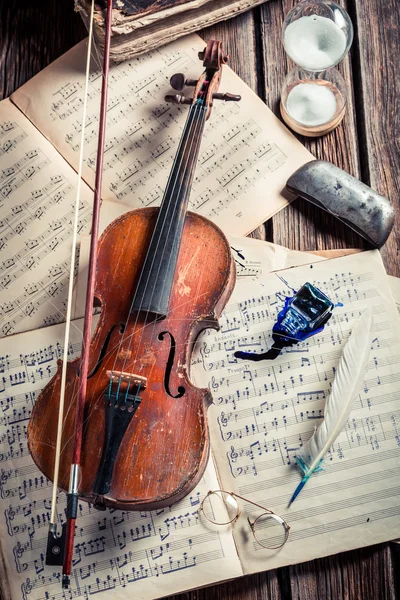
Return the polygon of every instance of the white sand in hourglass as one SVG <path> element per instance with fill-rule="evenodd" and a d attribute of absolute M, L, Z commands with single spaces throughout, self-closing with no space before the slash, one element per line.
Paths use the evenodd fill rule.
<path fill-rule="evenodd" d="M 289 92 L 286 105 L 286 108 L 291 117 L 301 124 L 308 127 L 317 126 L 327 123 L 332 120 L 336 113 L 337 105 L 335 95 L 327 86 L 316 83 L 299 83 Z"/>
<path fill-rule="evenodd" d="M 335 22 L 328 18 L 317 15 L 304 16 L 288 25 L 284 34 L 284 43 L 286 51 L 295 63 L 306 69 L 317 71 L 324 69 L 337 64 L 341 60 L 346 49 L 347 39 L 345 33 Z"/>
<path fill-rule="evenodd" d="M 306 79 L 307 72 L 295 68 L 288 75 L 281 100 L 281 113 L 284 120 L 294 131 L 306 136 L 312 136 L 323 135 L 333 130 L 340 123 L 344 116 L 346 107 L 345 84 L 338 71 L 331 69 L 324 73 L 324 79 L 323 76 Z"/>

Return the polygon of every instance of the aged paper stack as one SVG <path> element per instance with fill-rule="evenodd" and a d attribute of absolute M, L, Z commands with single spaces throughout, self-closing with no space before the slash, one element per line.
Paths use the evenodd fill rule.
<path fill-rule="evenodd" d="M 143 52 L 152 50 L 183 36 L 239 14 L 260 4 L 266 0 L 143 0 L 136 2 L 129 0 L 114 0 L 113 4 L 111 50 L 111 57 L 118 62 L 127 60 Z M 95 39 L 102 48 L 104 44 L 104 6 L 97 4 L 97 8 L 95 12 L 94 25 Z M 75 7 L 89 29 L 90 0 L 75 0 Z"/>
<path fill-rule="evenodd" d="M 212 457 L 201 484 L 186 498 L 166 510 L 142 513 L 115 511 L 98 512 L 85 503 L 80 504 L 71 591 L 61 592 L 59 571 L 44 564 L 50 505 L 51 485 L 35 467 L 26 446 L 26 427 L 35 399 L 54 373 L 62 351 L 72 207 L 76 177 L 83 72 L 82 43 L 18 91 L 11 100 L 0 103 L 0 242 L 2 250 L 0 304 L 2 338 L 0 342 L 0 458 L 2 465 L 0 484 L 2 597 L 15 599 L 86 598 L 104 591 L 111 599 L 130 595 L 147 600 L 242 575 L 400 537 L 400 406 L 400 344 L 399 319 L 378 251 L 331 260 L 293 252 L 281 247 L 240 237 L 286 205 L 288 200 L 280 194 L 288 175 L 311 157 L 251 92 L 228 69 L 222 83 L 244 97 L 241 106 L 218 105 L 213 125 L 207 129 L 192 196 L 192 208 L 216 221 L 229 237 L 239 276 L 234 294 L 222 316 L 220 332 L 208 330 L 197 341 L 192 360 L 192 378 L 198 385 L 210 387 L 214 401 L 209 411 Z M 185 116 L 180 107 L 165 106 L 162 100 L 170 73 L 185 69 L 190 77 L 198 72 L 196 53 L 204 44 L 195 36 L 150 55 L 113 68 L 103 195 L 102 229 L 114 218 L 133 207 L 159 203 Z M 345 429 L 331 450 L 324 471 L 314 477 L 290 509 L 287 504 L 300 478 L 293 457 L 323 416 L 324 406 L 342 350 L 357 318 L 368 305 L 374 313 L 374 334 L 366 379 Z M 271 329 L 285 298 L 307 281 L 317 284 L 336 304 L 334 315 L 322 333 L 282 353 L 274 362 L 238 363 L 233 354 L 240 347 L 262 352 L 271 344 Z M 246 517 L 259 514 L 243 501 L 243 517 L 232 527 L 210 528 L 197 512 L 202 498 L 209 490 L 223 487 L 270 508 L 290 522 L 290 540 L 278 551 L 261 549 L 250 533 Z M 87 148 L 80 222 L 81 254 L 75 297 L 75 316 L 81 316 L 87 242 L 93 182 L 99 76 L 95 69 L 91 78 L 91 95 L 86 134 Z M 69 351 L 71 357 L 80 354 L 82 322 L 75 319 Z M 61 492 L 57 518 L 63 523 L 65 502 Z"/>

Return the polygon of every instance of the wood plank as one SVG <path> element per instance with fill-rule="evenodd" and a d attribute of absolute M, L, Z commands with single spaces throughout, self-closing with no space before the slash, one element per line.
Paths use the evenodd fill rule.
<path fill-rule="evenodd" d="M 0 34 L 1 38 L 0 53 L 0 99 L 6 98 L 29 79 L 87 35 L 86 31 L 80 18 L 73 10 L 73 0 L 55 2 L 51 0 L 43 0 L 37 3 L 20 2 L 19 0 L 0 0 Z"/>
<path fill-rule="evenodd" d="M 389 544 L 382 544 L 353 552 L 345 553 L 290 567 L 290 578 L 292 590 L 292 598 L 298 600 L 330 599 L 339 600 L 395 600 L 396 596 L 392 571 L 392 563 Z"/>
<path fill-rule="evenodd" d="M 362 239 L 337 220 L 305 201 L 296 200 L 293 204 L 273 218 L 273 241 L 293 249 L 302 250 L 316 250 L 328 248 L 355 247 L 363 248 L 365 244 Z M 268 2 L 260 7 L 260 37 L 261 43 L 260 52 L 262 59 L 264 78 L 264 91 L 266 104 L 280 117 L 279 106 L 282 85 L 285 77 L 293 65 L 285 53 L 281 39 L 281 31 L 284 17 L 296 2 L 292 0 L 283 0 L 279 2 Z M 297 136 L 316 158 L 330 161 L 357 177 L 360 173 L 359 165 L 351 65 L 348 56 L 339 68 L 347 84 L 349 94 L 347 113 L 341 125 L 333 132 L 325 136 L 313 139 Z"/>
<path fill-rule="evenodd" d="M 283 569 L 283 579 L 290 581 L 291 597 L 297 600 L 311 600 L 315 598 L 355 599 L 361 597 L 365 600 L 377 600 L 381 598 L 394 598 L 394 585 L 391 570 L 392 566 L 388 543 L 373 551 L 369 549 L 348 553 Z M 365 247 L 364 242 L 337 221 L 303 201 L 297 201 L 273 218 L 273 241 L 299 250 L 314 250 L 322 248 Z M 265 101 L 279 117 L 280 90 L 285 76 L 292 64 L 285 54 L 281 40 L 281 28 L 284 17 L 294 4 L 293 0 L 264 4 L 260 10 L 260 25 L 265 83 Z M 357 177 L 361 178 L 355 109 L 356 105 L 351 63 L 348 56 L 339 68 L 347 83 L 349 92 L 348 110 L 344 122 L 337 130 L 319 139 L 314 140 L 302 139 L 306 147 L 318 158 L 328 160 Z M 366 13 L 372 11 L 368 2 L 364 8 Z M 378 567 L 381 577 L 375 576 Z M 376 581 L 382 582 L 377 587 Z"/>
<path fill-rule="evenodd" d="M 389 197 L 396 211 L 396 220 L 394 229 L 388 241 L 382 250 L 382 254 L 387 271 L 392 275 L 400 276 L 399 250 L 400 246 L 400 208 L 399 204 L 400 186 L 400 171 L 399 150 L 400 128 L 400 13 L 397 0 L 351 0 L 351 15 L 356 27 L 356 42 L 354 50 L 354 59 L 357 89 L 356 99 L 360 140 L 362 175 L 364 181 L 381 193 Z"/>
<path fill-rule="evenodd" d="M 282 595 L 276 570 L 244 577 L 218 585 L 200 589 L 192 592 L 187 592 L 183 594 L 175 595 L 163 600 L 291 600 L 290 597 Z"/>

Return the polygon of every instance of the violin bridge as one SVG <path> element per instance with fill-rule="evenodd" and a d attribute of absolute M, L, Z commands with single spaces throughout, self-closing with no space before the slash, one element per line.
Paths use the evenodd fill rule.
<path fill-rule="evenodd" d="M 141 389 L 145 389 L 147 385 L 147 378 L 137 375 L 130 373 L 119 371 L 112 370 L 107 370 L 106 373 L 107 377 L 113 382 L 123 382 L 131 385 L 140 387 Z"/>
<path fill-rule="evenodd" d="M 142 401 L 139 393 L 147 386 L 147 378 L 130 373 L 120 371 L 108 370 L 106 372 L 109 379 L 109 384 L 104 391 L 105 409 L 105 433 L 102 454 L 93 489 L 96 496 L 102 497 L 109 492 L 111 485 L 115 462 L 123 439 L 131 421 Z M 95 507 L 103 511 L 104 506 L 101 500 L 96 500 Z"/>

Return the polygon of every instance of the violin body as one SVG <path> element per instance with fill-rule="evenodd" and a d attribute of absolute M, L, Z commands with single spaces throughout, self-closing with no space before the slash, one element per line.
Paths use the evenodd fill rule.
<path fill-rule="evenodd" d="M 146 208 L 132 211 L 120 217 L 107 228 L 99 240 L 96 274 L 95 296 L 102 309 L 90 346 L 89 373 L 83 419 L 82 461 L 80 469 L 79 496 L 101 509 L 107 507 L 129 510 L 153 509 L 171 504 L 189 493 L 199 481 L 207 464 L 209 452 L 209 439 L 206 415 L 211 399 L 209 390 L 195 388 L 189 377 L 189 366 L 193 345 L 199 333 L 207 327 L 218 328 L 218 319 L 232 291 L 235 280 L 235 270 L 228 242 L 218 227 L 203 217 L 188 212 L 184 224 L 167 316 L 161 319 L 141 311 L 130 312 L 132 299 L 140 275 L 157 217 L 158 209 Z M 28 443 L 34 461 L 47 478 L 53 478 L 62 362 L 59 361 L 57 373 L 37 399 L 28 428 Z M 76 400 L 79 381 L 79 358 L 68 363 L 59 477 L 59 487 L 67 491 L 73 452 Z M 133 374 L 142 385 L 132 383 L 127 374 Z M 114 373 L 123 374 L 126 380 L 114 377 Z"/>

